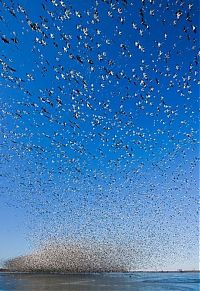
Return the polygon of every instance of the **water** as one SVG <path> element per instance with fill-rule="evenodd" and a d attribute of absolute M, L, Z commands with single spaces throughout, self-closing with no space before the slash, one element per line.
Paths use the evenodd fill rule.
<path fill-rule="evenodd" d="M 175 291 L 200 291 L 200 278 L 199 273 L 179 273 L 172 272 L 168 273 L 125 273 L 105 274 L 73 274 L 40 274 L 0 273 L 0 291 L 8 290 L 13 291 L 17 290 L 24 291 L 34 290 L 41 291 L 60 291 L 64 290 L 69 291 L 134 291 L 136 290 L 141 291 L 145 290 L 150 291 L 162 291 L 166 290 Z"/>

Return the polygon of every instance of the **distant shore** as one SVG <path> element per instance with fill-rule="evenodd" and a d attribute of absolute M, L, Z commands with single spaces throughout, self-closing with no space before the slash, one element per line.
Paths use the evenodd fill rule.
<path fill-rule="evenodd" d="M 72 272 L 55 272 L 41 271 L 41 270 L 30 272 L 32 271 L 26 272 L 12 271 L 8 269 L 2 268 L 0 268 L 0 273 L 14 273 L 31 274 L 40 274 L 38 273 L 45 274 L 55 274 L 59 275 L 76 274 L 92 274 L 93 272 L 89 273 L 80 272 L 74 273 L 76 272 L 70 273 Z M 139 271 L 121 272 L 94 272 L 95 273 L 101 274 L 106 273 L 122 273 L 126 274 L 139 273 L 200 273 L 200 270 L 179 270 L 167 271 L 169 270 L 161 271 L 147 271 L 143 270 L 145 271 Z"/>

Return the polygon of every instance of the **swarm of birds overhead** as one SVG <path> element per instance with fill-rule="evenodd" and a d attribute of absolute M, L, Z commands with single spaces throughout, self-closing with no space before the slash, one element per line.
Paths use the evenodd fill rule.
<path fill-rule="evenodd" d="M 197 166 L 197 107 L 198 62 L 199 56 L 197 34 L 197 3 L 193 1 L 115 0 L 70 1 L 64 0 L 41 0 L 31 4 L 24 0 L 0 0 L 0 8 L 1 124 L 1 177 L 3 181 L 1 200 L 15 207 L 20 207 L 26 209 L 31 236 L 35 238 L 38 244 L 48 242 L 48 250 L 52 257 L 47 267 L 44 250 L 29 257 L 30 269 L 44 268 L 75 270 L 110 269 L 128 269 L 123 259 L 125 258 L 130 270 L 148 260 L 152 265 L 162 261 L 164 253 L 170 248 L 172 257 L 176 258 L 176 242 L 184 250 L 185 240 L 191 246 L 194 241 L 186 235 L 192 221 L 189 217 L 190 209 L 194 212 L 192 223 L 197 221 L 196 193 L 198 185 L 194 174 Z M 69 253 L 74 248 L 65 244 L 56 251 L 54 243 L 58 239 L 80 240 L 86 261 L 86 265 L 78 266 L 75 257 L 79 257 L 80 245 L 72 256 L 74 264 L 65 265 L 61 259 L 65 245 L 70 249 Z M 94 241 L 99 242 L 99 257 L 102 258 L 102 253 L 108 254 L 104 261 L 97 259 L 94 265 L 95 249 L 89 250 L 88 241 L 93 245 Z M 113 247 L 116 241 L 122 246 L 116 259 L 114 252 L 107 252 L 107 244 Z M 15 268 L 28 268 L 26 257 L 19 259 L 20 264 L 14 264 Z M 130 249 L 136 261 L 128 262 L 131 258 Z M 49 241 L 53 241 L 52 250 Z M 140 245 L 140 251 L 135 251 Z M 120 262 L 118 268 L 115 262 Z"/>
<path fill-rule="evenodd" d="M 40 271 L 51 272 L 70 272 L 77 273 L 88 272 L 86 273 L 95 272 L 128 272 L 130 268 L 128 261 L 130 262 L 130 258 L 134 259 L 130 250 L 128 258 L 128 252 L 124 252 L 124 248 L 117 243 L 110 245 L 100 242 L 94 242 L 88 241 L 88 242 L 84 240 L 84 244 L 78 242 L 69 244 L 69 242 L 54 243 L 50 243 L 44 246 L 40 249 L 34 252 L 30 255 L 18 257 L 7 261 L 6 266 L 9 270 L 25 272 L 36 272 Z M 124 256 L 121 254 L 124 253 Z"/>

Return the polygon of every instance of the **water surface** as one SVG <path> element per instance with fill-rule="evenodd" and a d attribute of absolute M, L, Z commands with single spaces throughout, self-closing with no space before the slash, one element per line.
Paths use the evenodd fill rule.
<path fill-rule="evenodd" d="M 32 274 L 10 273 L 0 273 L 0 291 L 8 290 L 11 291 L 17 290 L 24 291 L 34 290 L 41 291 L 49 290 L 47 291 L 60 291 L 64 290 L 69 291 L 133 291 L 137 290 L 140 291 L 146 290 L 151 291 L 161 291 L 165 290 L 176 291 L 195 291 L 200 290 L 200 278 L 199 273 L 192 272 L 184 273 L 168 272 L 170 273 L 126 273 L 82 274 Z"/>

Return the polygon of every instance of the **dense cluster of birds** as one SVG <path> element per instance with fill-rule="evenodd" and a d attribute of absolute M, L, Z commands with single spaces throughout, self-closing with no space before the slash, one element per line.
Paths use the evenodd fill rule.
<path fill-rule="evenodd" d="M 123 258 L 121 254 L 125 251 L 123 247 L 117 243 L 109 245 L 101 242 L 98 243 L 94 241 L 93 243 L 84 241 L 84 245 L 81 243 L 71 243 L 62 241 L 61 243 L 52 243 L 45 246 L 39 250 L 34 252 L 30 255 L 18 257 L 7 261 L 5 265 L 8 269 L 13 271 L 28 272 L 66 272 L 74 273 L 109 272 L 129 272 L 129 267 L 126 260 L 132 258 L 132 254 L 129 250 L 129 257 L 126 251 Z"/>
<path fill-rule="evenodd" d="M 197 5 L 196 1 L 180 0 L 166 1 L 143 0 L 139 1 L 123 0 L 94 0 L 90 1 L 44 0 L 36 1 L 31 5 L 26 1 L 0 0 L 0 39 L 1 133 L 1 177 L 3 181 L 0 200 L 14 207 L 24 208 L 27 213 L 29 236 L 38 246 L 48 242 L 48 247 L 25 257 L 8 262 L 17 269 L 29 269 L 76 270 L 112 270 L 142 268 L 148 261 L 151 266 L 165 263 L 165 256 L 170 248 L 171 261 L 177 257 L 177 243 L 183 256 L 189 256 L 197 233 L 188 238 L 188 229 L 198 221 L 197 203 L 197 131 L 198 127 L 197 112 L 198 107 L 197 96 L 199 53 L 198 48 Z M 54 241 L 58 240 L 79 241 L 79 246 L 65 243 L 56 248 Z M 115 242 L 122 245 L 120 250 L 114 247 Z M 113 251 L 108 251 L 108 246 L 113 246 Z M 67 255 L 70 259 L 62 261 Z M 190 218 L 191 208 L 194 214 Z M 184 247 L 187 240 L 187 251 Z"/>

